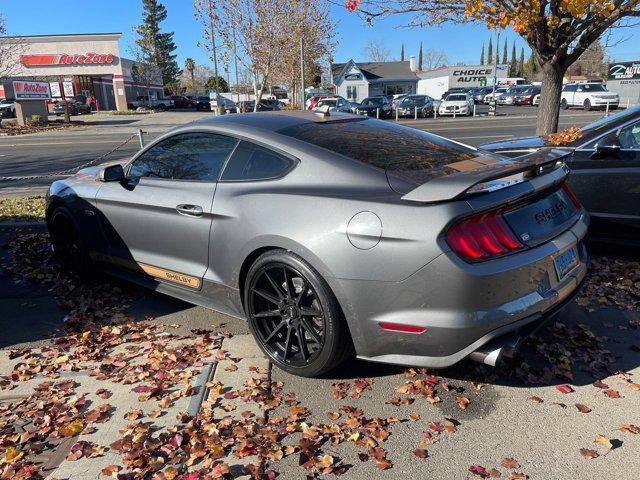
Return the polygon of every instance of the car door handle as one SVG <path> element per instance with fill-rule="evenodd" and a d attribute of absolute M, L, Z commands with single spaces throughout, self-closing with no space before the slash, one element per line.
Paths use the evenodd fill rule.
<path fill-rule="evenodd" d="M 203 209 L 201 206 L 188 204 L 180 204 L 176 206 L 177 212 L 182 215 L 191 216 L 203 216 Z"/>

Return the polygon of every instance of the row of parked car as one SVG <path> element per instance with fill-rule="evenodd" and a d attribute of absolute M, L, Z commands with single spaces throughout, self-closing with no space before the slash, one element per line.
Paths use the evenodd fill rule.
<path fill-rule="evenodd" d="M 424 94 L 411 94 L 367 97 L 360 103 L 349 101 L 340 96 L 329 94 L 312 96 L 306 103 L 308 110 L 346 112 L 380 118 L 403 117 L 412 117 L 425 118 L 434 114 L 441 115 L 473 115 L 473 98 L 467 93 L 451 92 L 439 100 Z"/>
<path fill-rule="evenodd" d="M 494 90 L 494 86 L 468 89 L 464 88 L 454 88 L 444 93 L 443 97 L 455 93 L 460 94 L 468 93 L 476 104 L 490 104 L 495 96 L 495 100 L 498 105 L 513 105 L 518 106 L 525 105 L 540 106 L 541 85 L 517 85 L 515 86 L 499 86 Z M 561 105 L 564 110 L 573 107 L 582 108 L 587 111 L 597 108 L 605 108 L 616 109 L 619 105 L 619 95 L 614 92 L 609 92 L 605 84 L 600 82 L 582 82 L 578 83 L 569 83 L 564 85 L 561 96 Z"/>

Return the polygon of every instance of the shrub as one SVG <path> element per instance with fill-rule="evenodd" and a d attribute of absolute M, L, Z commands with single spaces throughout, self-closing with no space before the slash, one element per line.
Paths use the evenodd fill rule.
<path fill-rule="evenodd" d="M 47 124 L 47 121 L 40 115 L 30 115 L 26 120 L 26 126 L 30 127 L 43 126 Z"/>

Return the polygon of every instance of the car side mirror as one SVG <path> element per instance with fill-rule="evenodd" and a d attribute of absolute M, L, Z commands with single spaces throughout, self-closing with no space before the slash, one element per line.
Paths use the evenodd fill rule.
<path fill-rule="evenodd" d="M 108 166 L 98 171 L 96 177 L 96 181 L 103 182 L 116 182 L 125 180 L 125 175 L 124 170 L 121 164 L 114 165 Z"/>
<path fill-rule="evenodd" d="M 613 133 L 605 136 L 598 141 L 593 149 L 595 150 L 594 157 L 599 158 L 607 156 L 613 156 L 617 157 L 621 149 L 620 139 L 617 133 Z"/>

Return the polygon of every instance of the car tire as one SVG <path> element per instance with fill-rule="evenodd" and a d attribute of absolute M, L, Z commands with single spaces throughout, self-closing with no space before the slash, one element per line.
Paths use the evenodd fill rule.
<path fill-rule="evenodd" d="M 162 112 L 166 110 L 166 106 L 163 104 L 159 104 L 157 107 L 158 110 Z"/>
<path fill-rule="evenodd" d="M 592 106 L 590 101 L 589 99 L 585 99 L 583 106 L 585 111 L 590 111 L 592 110 Z"/>
<path fill-rule="evenodd" d="M 567 101 L 566 99 L 562 99 L 561 102 L 561 108 L 564 110 L 568 110 L 569 106 Z"/>
<path fill-rule="evenodd" d="M 258 345 L 276 366 L 290 373 L 305 377 L 317 377 L 335 368 L 354 352 L 348 328 L 340 307 L 328 284 L 315 269 L 300 257 L 291 252 L 279 249 L 269 251 L 258 257 L 248 271 L 244 291 L 244 305 L 250 329 Z"/>
<path fill-rule="evenodd" d="M 89 253 L 80 235 L 78 227 L 70 211 L 65 207 L 60 206 L 55 208 L 47 220 L 48 231 L 55 255 L 63 268 L 76 274 L 83 278 L 87 279 L 94 270 L 93 265 Z"/>

